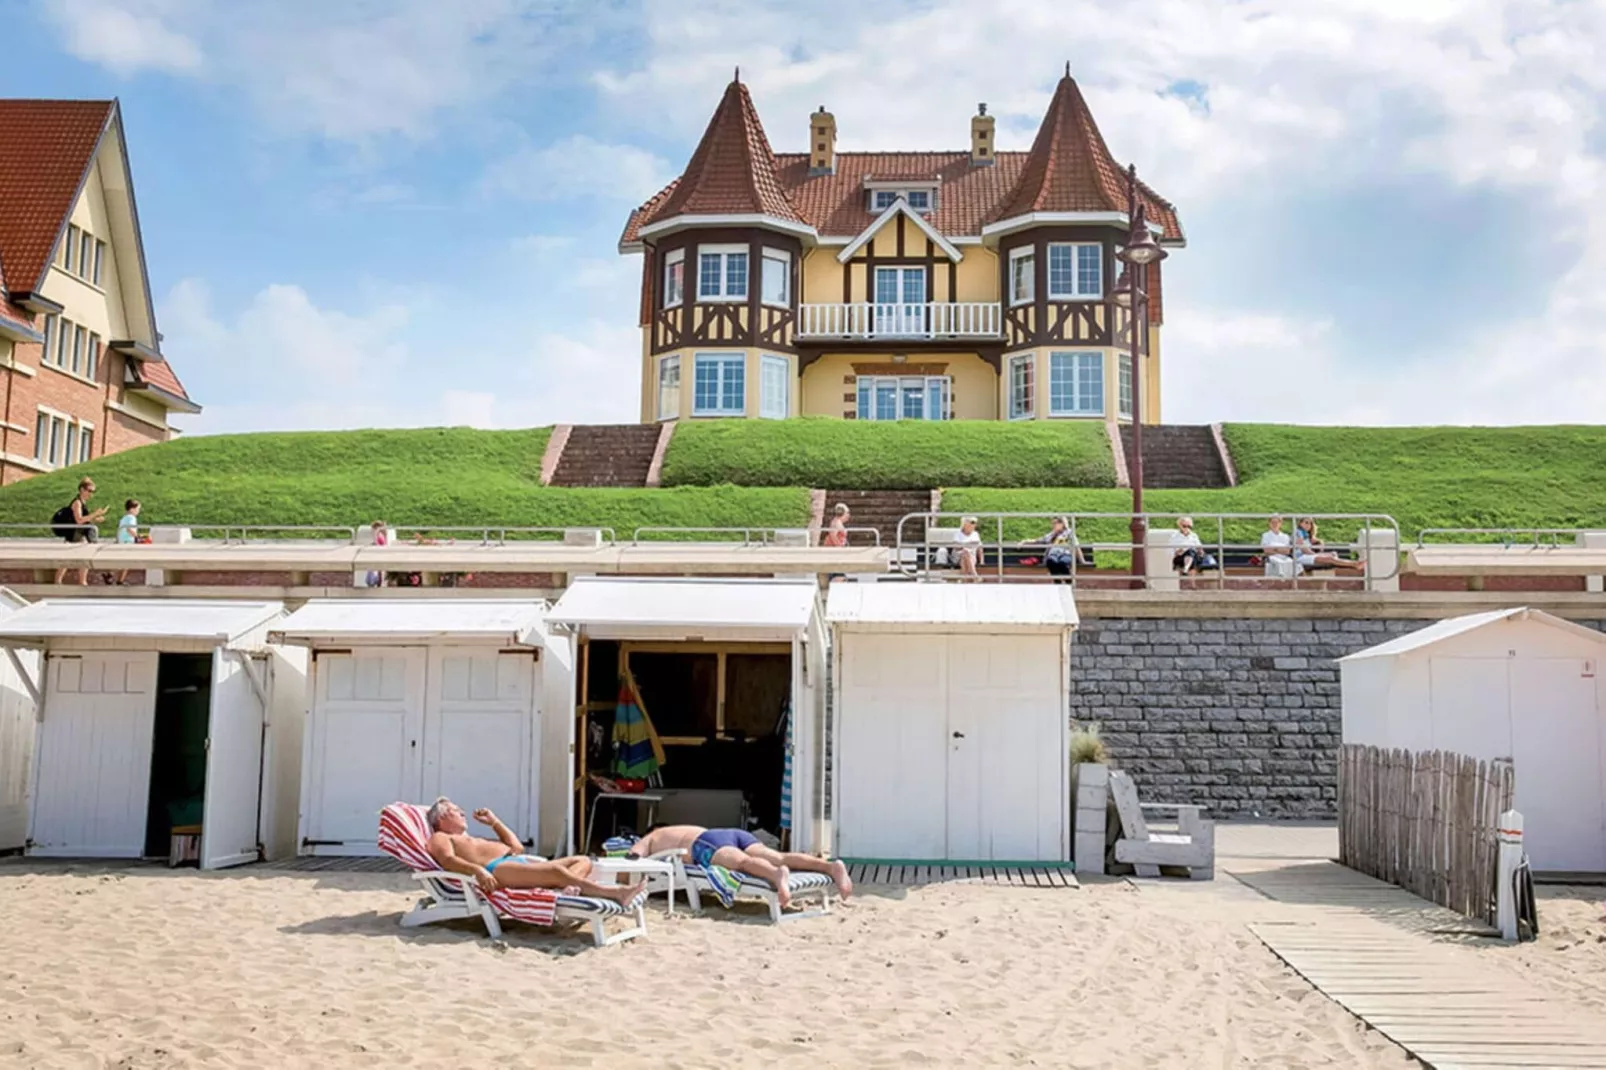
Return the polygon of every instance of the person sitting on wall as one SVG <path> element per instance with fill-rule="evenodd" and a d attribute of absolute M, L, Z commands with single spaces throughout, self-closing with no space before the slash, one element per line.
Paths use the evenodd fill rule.
<path fill-rule="evenodd" d="M 977 520 L 973 517 L 965 517 L 962 521 L 960 530 L 955 536 L 957 563 L 965 579 L 979 581 L 978 567 L 984 563 L 982 538 L 977 531 Z"/>
<path fill-rule="evenodd" d="M 655 827 L 630 847 L 627 857 L 639 859 L 670 851 L 679 851 L 695 865 L 704 866 L 715 865 L 762 879 L 775 888 L 780 906 L 784 909 L 792 900 L 788 880 L 792 869 L 825 874 L 833 880 L 844 900 L 851 896 L 853 887 L 845 864 L 839 860 L 828 860 L 797 852 L 781 852 L 768 847 L 750 833 L 739 829 L 710 829 L 693 825 Z"/>
<path fill-rule="evenodd" d="M 822 546 L 832 548 L 841 548 L 848 546 L 848 537 L 847 526 L 851 516 L 849 508 L 845 503 L 839 503 L 834 506 L 833 515 L 826 532 L 821 542 Z"/>
<path fill-rule="evenodd" d="M 592 867 L 591 860 L 577 855 L 549 861 L 525 853 L 525 847 L 513 832 L 487 808 L 475 809 L 473 819 L 495 831 L 497 840 L 469 835 L 464 811 L 444 795 L 432 804 L 426 814 L 431 833 L 427 848 L 431 857 L 446 871 L 472 877 L 483 892 L 490 892 L 500 888 L 540 888 L 612 900 L 626 906 L 645 888 L 643 883 L 627 886 L 616 884 L 599 884 L 589 879 Z"/>
<path fill-rule="evenodd" d="M 1298 519 L 1292 538 L 1295 559 L 1304 569 L 1335 569 L 1358 572 L 1364 572 L 1364 562 L 1343 557 L 1335 553 L 1325 551 L 1323 542 L 1317 533 L 1317 526 L 1313 517 Z"/>
<path fill-rule="evenodd" d="M 1197 571 L 1217 568 L 1217 562 L 1213 556 L 1204 550 L 1200 539 L 1195 532 L 1192 517 L 1183 516 L 1178 518 L 1175 531 L 1170 535 L 1170 545 L 1173 549 L 1172 568 L 1185 576 Z"/>
<path fill-rule="evenodd" d="M 1292 541 L 1289 535 L 1283 531 L 1283 516 L 1274 514 L 1268 521 L 1268 530 L 1262 534 L 1260 541 L 1265 577 L 1292 578 L 1301 571 L 1297 559 L 1293 556 Z"/>
<path fill-rule="evenodd" d="M 1082 551 L 1075 537 L 1071 532 L 1067 517 L 1055 517 L 1051 523 L 1051 529 L 1043 535 L 1023 542 L 1022 546 L 1044 545 L 1048 547 L 1044 557 L 1044 562 L 1049 575 L 1056 577 L 1067 577 L 1071 575 L 1073 566 L 1090 567 L 1092 563 Z"/>

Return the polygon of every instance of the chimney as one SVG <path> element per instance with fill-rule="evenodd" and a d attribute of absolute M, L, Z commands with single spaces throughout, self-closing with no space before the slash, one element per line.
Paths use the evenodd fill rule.
<path fill-rule="evenodd" d="M 809 174 L 814 175 L 826 175 L 834 173 L 836 126 L 834 115 L 827 112 L 823 104 L 810 118 L 810 163 Z"/>
<path fill-rule="evenodd" d="M 988 166 L 994 163 L 995 119 L 987 114 L 987 105 L 981 102 L 978 106 L 978 113 L 971 121 L 971 166 Z"/>

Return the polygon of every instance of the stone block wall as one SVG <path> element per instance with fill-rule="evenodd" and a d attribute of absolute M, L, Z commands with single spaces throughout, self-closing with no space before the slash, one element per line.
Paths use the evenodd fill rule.
<path fill-rule="evenodd" d="M 1084 619 L 1072 642 L 1071 715 L 1076 722 L 1099 722 L 1116 766 L 1130 771 L 1146 801 L 1204 803 L 1214 817 L 1328 818 L 1336 814 L 1336 757 L 1342 727 L 1339 670 L 1334 659 L 1423 627 L 1423 620 L 1155 619 Z"/>

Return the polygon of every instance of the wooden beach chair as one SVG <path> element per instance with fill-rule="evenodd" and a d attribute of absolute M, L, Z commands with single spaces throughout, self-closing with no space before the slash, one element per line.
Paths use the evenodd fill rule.
<path fill-rule="evenodd" d="M 1186 868 L 1193 879 L 1212 879 L 1214 874 L 1214 823 L 1201 817 L 1202 806 L 1180 804 L 1140 804 L 1137 790 L 1128 773 L 1113 769 L 1109 775 L 1109 788 L 1117 809 L 1121 825 L 1121 838 L 1115 843 L 1115 861 L 1133 866 L 1139 877 L 1158 877 L 1162 866 Z M 1158 832 L 1150 830 L 1144 810 L 1175 812 L 1176 831 Z"/>
<path fill-rule="evenodd" d="M 809 872 L 792 872 L 788 884 L 794 906 L 801 900 L 817 900 L 816 904 L 808 908 L 782 911 L 776 891 L 767 881 L 745 873 L 730 871 L 737 884 L 735 900 L 757 900 L 766 903 L 772 923 L 822 916 L 831 912 L 833 900 L 840 900 L 840 892 L 832 878 L 826 874 Z M 676 880 L 685 890 L 689 907 L 695 913 L 700 913 L 704 896 L 720 900 L 711 876 L 706 869 L 677 857 L 674 861 L 677 868 Z"/>
<path fill-rule="evenodd" d="M 645 891 L 627 907 L 607 899 L 563 895 L 547 889 L 499 889 L 488 894 L 479 889 L 474 878 L 441 870 L 427 851 L 429 828 L 424 807 L 400 802 L 385 806 L 380 814 L 378 846 L 413 871 L 412 876 L 421 883 L 426 894 L 399 922 L 404 927 L 416 927 L 441 921 L 480 918 L 493 940 L 502 938 L 500 918 L 505 917 L 547 927 L 562 922 L 582 923 L 590 927 L 595 946 L 604 947 L 645 935 Z M 606 923 L 614 918 L 630 919 L 634 924 L 610 934 Z"/>

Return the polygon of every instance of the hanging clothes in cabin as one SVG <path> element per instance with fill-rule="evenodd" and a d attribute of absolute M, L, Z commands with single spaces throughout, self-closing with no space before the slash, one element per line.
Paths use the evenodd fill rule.
<path fill-rule="evenodd" d="M 790 830 L 792 826 L 791 811 L 792 790 L 793 746 L 792 720 L 789 699 L 783 708 L 782 719 L 785 726 L 784 762 L 782 778 L 779 825 L 782 830 Z"/>

